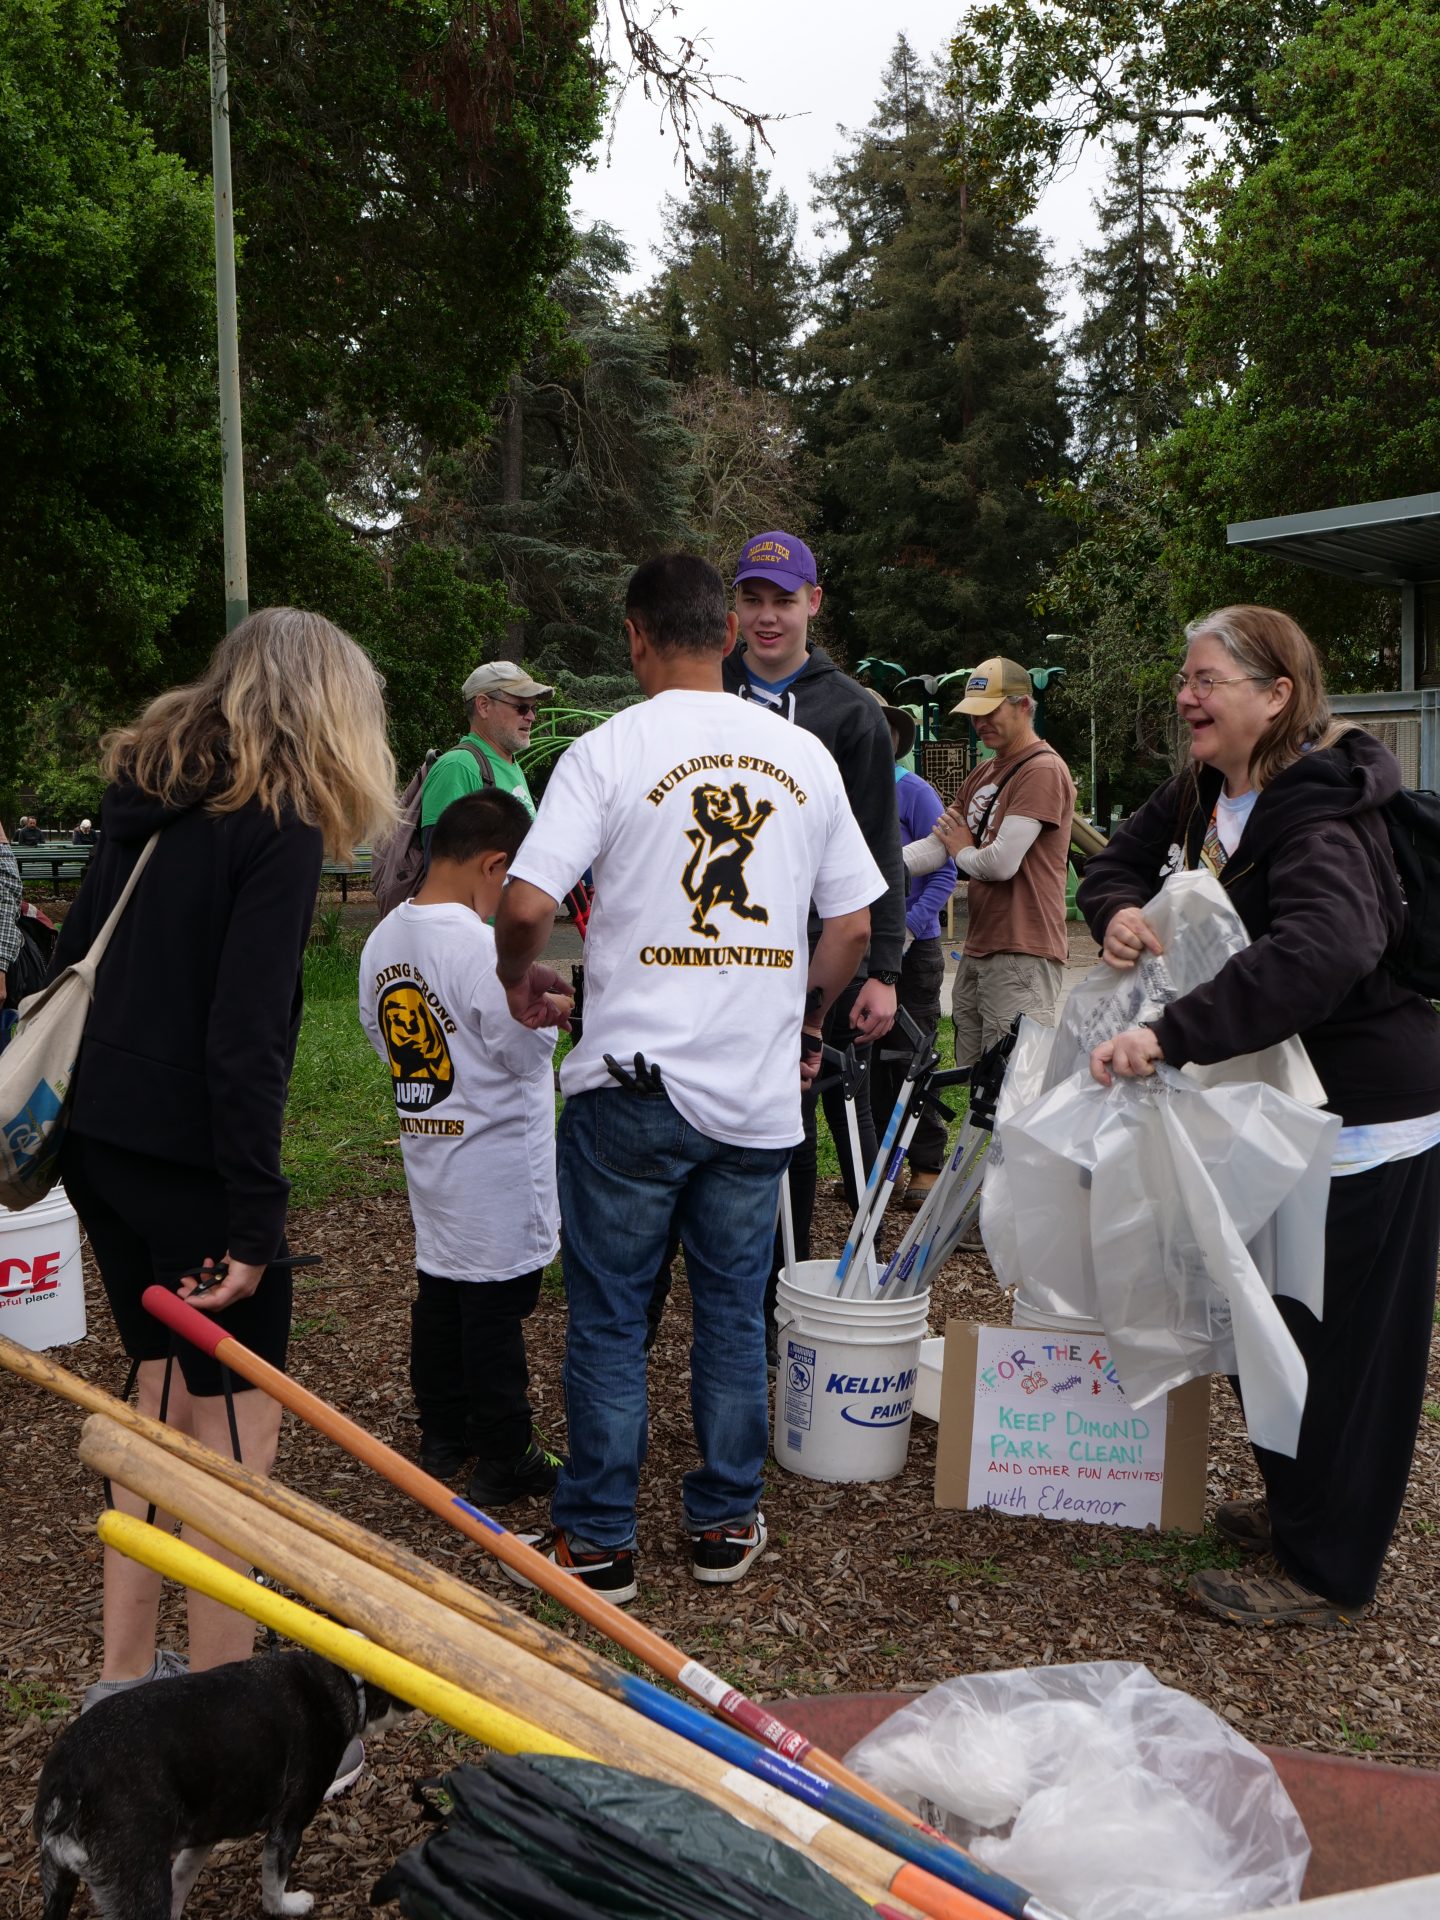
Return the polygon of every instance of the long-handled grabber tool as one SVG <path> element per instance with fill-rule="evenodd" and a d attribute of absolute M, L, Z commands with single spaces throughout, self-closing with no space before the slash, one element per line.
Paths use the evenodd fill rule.
<path fill-rule="evenodd" d="M 893 1050 L 883 1057 L 906 1059 L 905 1072 L 881 1142 L 866 1193 L 837 1266 L 837 1292 L 846 1300 L 877 1291 L 873 1248 L 883 1215 L 894 1193 L 905 1156 L 928 1099 L 939 1057 L 931 1035 L 922 1032 L 904 1008 L 898 1010 L 896 1022 L 909 1044 L 904 1052 Z M 933 1100 L 949 1121 L 949 1110 Z"/>

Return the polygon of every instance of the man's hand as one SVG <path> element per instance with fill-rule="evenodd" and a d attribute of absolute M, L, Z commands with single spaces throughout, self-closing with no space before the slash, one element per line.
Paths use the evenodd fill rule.
<path fill-rule="evenodd" d="M 209 1313 L 220 1311 L 237 1301 L 250 1296 L 256 1291 L 266 1270 L 263 1265 L 252 1265 L 232 1260 L 228 1254 L 223 1257 L 229 1271 L 219 1283 L 201 1290 L 204 1274 L 215 1269 L 216 1261 L 207 1257 L 203 1263 L 200 1280 L 190 1275 L 181 1280 L 179 1296 L 201 1311 Z"/>
<path fill-rule="evenodd" d="M 532 963 L 519 982 L 506 988 L 506 997 L 513 1018 L 520 1024 L 533 1030 L 554 1027 L 569 1030 L 573 996 L 570 984 L 554 969 L 539 961 Z"/>
<path fill-rule="evenodd" d="M 1089 1068 L 1093 1078 L 1104 1087 L 1113 1086 L 1115 1076 L 1125 1078 L 1153 1076 L 1156 1062 L 1163 1062 L 1163 1053 L 1155 1033 L 1149 1027 L 1137 1027 L 1123 1032 L 1092 1050 Z"/>
<path fill-rule="evenodd" d="M 883 1038 L 891 1029 L 894 1023 L 897 1003 L 895 987 L 873 979 L 867 979 L 856 998 L 849 1018 L 858 1045 L 870 1044 Z"/>
<path fill-rule="evenodd" d="M 1102 951 L 1104 961 L 1117 970 L 1131 970 L 1145 951 L 1161 954 L 1162 944 L 1138 907 L 1124 907 L 1113 916 L 1106 929 Z"/>
<path fill-rule="evenodd" d="M 0 970 L 0 1007 L 6 1003 L 7 995 L 7 977 L 5 971 Z"/>
<path fill-rule="evenodd" d="M 801 1034 L 800 1074 L 802 1090 L 808 1089 L 818 1076 L 822 1065 L 823 1035 L 818 1027 L 803 1026 Z"/>
<path fill-rule="evenodd" d="M 938 816 L 930 831 L 942 842 L 950 856 L 954 858 L 964 849 L 974 847 L 975 841 L 963 814 L 954 802 Z"/>

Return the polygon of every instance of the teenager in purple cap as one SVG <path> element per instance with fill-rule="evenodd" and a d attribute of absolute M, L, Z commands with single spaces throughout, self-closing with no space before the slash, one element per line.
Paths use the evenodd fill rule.
<path fill-rule="evenodd" d="M 856 978 L 830 1011 L 825 1035 L 832 1045 L 877 1043 L 893 1025 L 904 943 L 906 878 L 902 859 L 892 743 L 884 713 L 866 691 L 838 668 L 823 648 L 809 642 L 808 629 L 823 600 L 814 555 L 804 542 L 782 530 L 752 536 L 742 549 L 734 583 L 741 644 L 723 662 L 726 689 L 766 707 L 818 737 L 836 760 L 851 809 L 887 884 L 887 893 L 871 905 L 871 946 Z M 798 1256 L 807 1258 L 815 1188 L 815 1094 L 805 1104 L 805 1140 L 792 1157 L 790 1180 Z M 878 1147 L 868 1098 L 860 1099 L 861 1150 L 867 1164 L 856 1174 L 848 1164 L 847 1133 L 840 1090 L 826 1092 L 826 1113 L 837 1144 L 849 1202 L 854 1207 Z M 818 936 L 818 922 L 812 914 L 811 941 Z"/>

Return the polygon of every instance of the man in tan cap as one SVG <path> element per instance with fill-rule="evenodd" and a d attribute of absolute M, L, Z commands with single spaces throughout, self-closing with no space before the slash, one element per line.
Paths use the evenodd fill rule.
<path fill-rule="evenodd" d="M 431 831 L 443 810 L 456 798 L 486 786 L 512 793 L 534 818 L 536 808 L 516 755 L 527 747 L 540 702 L 552 696 L 553 688 L 535 681 L 513 662 L 498 659 L 478 666 L 467 678 L 460 692 L 466 706 L 469 729 L 457 747 L 438 757 L 424 781 L 421 810 L 421 840 L 427 856 Z"/>
<path fill-rule="evenodd" d="M 985 661 L 969 675 L 964 696 L 953 711 L 969 716 L 982 743 L 994 752 L 969 775 L 930 836 L 905 848 L 907 869 L 913 874 L 939 865 L 949 853 L 968 882 L 968 928 L 951 998 L 957 1065 L 972 1065 L 1023 1012 L 1049 1026 L 1055 1023 L 1067 949 L 1065 923 L 1068 852 L 1076 789 L 1064 760 L 1035 733 L 1033 687 L 1026 668 L 999 656 Z"/>

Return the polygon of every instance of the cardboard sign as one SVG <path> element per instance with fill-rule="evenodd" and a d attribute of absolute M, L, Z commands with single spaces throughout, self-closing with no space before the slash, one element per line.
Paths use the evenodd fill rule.
<path fill-rule="evenodd" d="M 937 1507 L 984 1508 L 1050 1519 L 1198 1532 L 1203 1524 L 1210 1380 L 1197 1380 L 1136 1410 L 1125 1400 L 1104 1336 L 1019 1328 L 993 1328 L 954 1319 L 947 1325 L 935 1493 Z"/>

